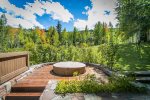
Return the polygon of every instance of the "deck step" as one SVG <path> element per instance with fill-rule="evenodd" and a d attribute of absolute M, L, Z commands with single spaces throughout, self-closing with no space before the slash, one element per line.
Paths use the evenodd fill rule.
<path fill-rule="evenodd" d="M 150 76 L 150 71 L 139 71 L 135 72 L 135 75 L 138 76 Z"/>
<path fill-rule="evenodd" d="M 150 77 L 136 77 L 136 81 L 144 83 L 150 83 Z"/>
<path fill-rule="evenodd" d="M 46 84 L 44 82 L 44 84 L 30 83 L 24 83 L 22 84 L 20 83 L 15 85 L 11 88 L 11 92 L 43 92 L 43 91 L 45 88 Z"/>
<path fill-rule="evenodd" d="M 35 80 L 25 79 L 17 82 L 20 83 L 46 83 L 50 80 L 46 79 L 39 79 Z"/>
<path fill-rule="evenodd" d="M 32 76 L 24 78 L 25 79 L 35 80 L 38 79 L 38 80 L 41 79 L 47 79 L 48 80 L 53 78 L 51 77 L 30 77 Z"/>
<path fill-rule="evenodd" d="M 10 93 L 5 96 L 5 100 L 39 100 L 39 96 L 40 97 L 42 93 Z"/>
<path fill-rule="evenodd" d="M 37 81 L 33 80 L 28 80 L 24 81 L 20 81 L 16 84 L 25 85 L 33 84 L 33 83 L 37 85 L 40 84 L 47 84 L 48 82 L 48 80 L 41 80 Z"/>
<path fill-rule="evenodd" d="M 131 73 L 133 72 L 128 72 L 125 74 L 138 77 L 150 77 L 150 71 L 134 71 L 136 72 Z"/>

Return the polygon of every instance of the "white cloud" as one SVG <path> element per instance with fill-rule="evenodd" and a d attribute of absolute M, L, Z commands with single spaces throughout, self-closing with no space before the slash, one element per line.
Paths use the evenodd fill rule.
<path fill-rule="evenodd" d="M 19 25 L 19 24 L 26 28 L 31 28 L 35 26 L 39 26 L 40 28 L 44 28 L 43 25 L 40 24 L 36 19 L 36 15 L 42 16 L 44 14 L 51 14 L 53 19 L 55 19 L 65 22 L 69 22 L 72 18 L 73 20 L 73 15 L 59 3 L 57 2 L 51 2 L 53 1 L 49 2 L 50 1 L 43 2 L 37 1 L 39 0 L 34 1 L 34 3 L 28 3 L 25 5 L 25 9 L 16 7 L 16 6 L 12 4 L 7 0 L 0 0 L 0 6 L 1 8 L 6 10 L 7 11 L 6 16 L 8 20 L 8 25 L 15 26 Z M 16 16 L 21 16 L 21 18 L 16 18 Z"/>
<path fill-rule="evenodd" d="M 74 18 L 72 14 L 66 9 L 64 9 L 64 8 L 60 3 L 56 2 L 47 2 L 43 3 L 44 6 L 43 7 L 46 11 L 47 14 L 52 14 L 52 18 L 54 19 L 57 19 L 64 22 L 68 22 L 72 19 Z"/>
<path fill-rule="evenodd" d="M 21 18 L 17 18 L 10 15 L 6 13 L 5 16 L 6 16 L 8 25 L 12 26 L 17 28 L 19 24 L 23 26 L 22 27 L 26 28 L 26 29 L 30 28 L 34 28 L 35 25 L 31 22 L 28 21 Z M 39 24 L 39 26 L 40 26 L 40 25 Z M 41 25 L 41 27 L 42 27 L 42 26 Z"/>
<path fill-rule="evenodd" d="M 89 29 L 93 29 L 95 24 L 99 21 L 102 22 L 106 22 L 108 25 L 109 21 L 110 23 L 111 21 L 114 26 L 117 22 L 117 19 L 115 19 L 116 16 L 114 11 L 115 5 L 115 1 L 117 0 L 91 0 L 92 4 L 92 8 L 90 10 L 86 5 L 85 9 L 89 10 L 87 11 L 88 19 L 86 20 L 78 19 L 74 22 L 74 26 L 81 30 L 85 28 L 86 24 L 89 28 Z M 109 15 L 104 15 L 104 11 L 107 10 L 111 11 L 110 15 L 108 16 Z"/>
<path fill-rule="evenodd" d="M 85 9 L 88 10 L 90 9 L 89 6 L 85 6 Z"/>

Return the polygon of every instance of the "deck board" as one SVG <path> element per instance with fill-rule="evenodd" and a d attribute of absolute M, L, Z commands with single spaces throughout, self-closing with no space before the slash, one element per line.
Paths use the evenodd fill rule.
<path fill-rule="evenodd" d="M 19 98 L 18 100 L 23 98 L 25 99 L 22 100 L 29 100 L 28 99 L 30 100 L 30 95 L 31 93 L 31 96 L 33 92 L 33 96 L 31 98 L 31 99 L 35 97 L 36 99 L 34 100 L 38 100 L 37 97 L 39 97 L 40 93 L 42 93 L 46 86 L 49 80 L 74 80 L 79 78 L 80 76 L 80 79 L 86 75 L 90 73 L 91 74 L 98 73 L 95 75 L 102 78 L 100 79 L 104 78 L 105 74 L 100 71 L 100 74 L 98 71 L 94 71 L 95 69 L 91 67 L 86 67 L 86 72 L 84 74 L 77 76 L 79 77 L 75 77 L 59 76 L 52 72 L 53 66 L 51 65 L 47 65 L 45 66 L 44 66 L 40 68 L 36 69 L 29 75 L 18 81 L 17 84 L 15 84 L 12 88 L 12 92 L 6 95 L 6 100 L 14 100 L 14 98 Z M 24 97 L 28 98 L 26 99 Z"/>

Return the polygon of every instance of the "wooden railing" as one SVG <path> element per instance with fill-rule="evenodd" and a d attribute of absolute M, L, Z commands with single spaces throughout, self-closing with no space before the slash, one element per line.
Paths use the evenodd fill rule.
<path fill-rule="evenodd" d="M 26 71 L 27 69 L 28 71 L 29 61 L 29 57 L 28 52 L 12 52 L 8 53 L 0 53 L 0 84 L 1 84 L 7 81 L 20 74 Z"/>

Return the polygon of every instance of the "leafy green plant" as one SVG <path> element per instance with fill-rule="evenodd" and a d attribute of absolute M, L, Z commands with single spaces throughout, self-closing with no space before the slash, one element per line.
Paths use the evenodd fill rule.
<path fill-rule="evenodd" d="M 73 76 L 78 76 L 79 74 L 79 72 L 75 71 L 74 73 L 73 71 Z"/>
<path fill-rule="evenodd" d="M 62 93 L 60 94 L 71 93 L 79 93 L 77 92 L 86 93 L 93 93 L 104 92 L 108 93 L 117 92 L 131 92 L 136 93 L 134 92 L 146 93 L 146 88 L 142 87 L 143 88 L 137 87 L 136 87 L 132 84 L 130 83 L 134 80 L 133 78 L 129 78 L 122 76 L 114 76 L 109 79 L 109 83 L 105 84 L 102 84 L 97 81 L 96 80 L 95 75 L 88 75 L 90 74 L 86 75 L 84 79 L 82 80 L 78 80 L 64 81 L 64 80 L 59 82 L 55 90 L 56 93 Z"/>

